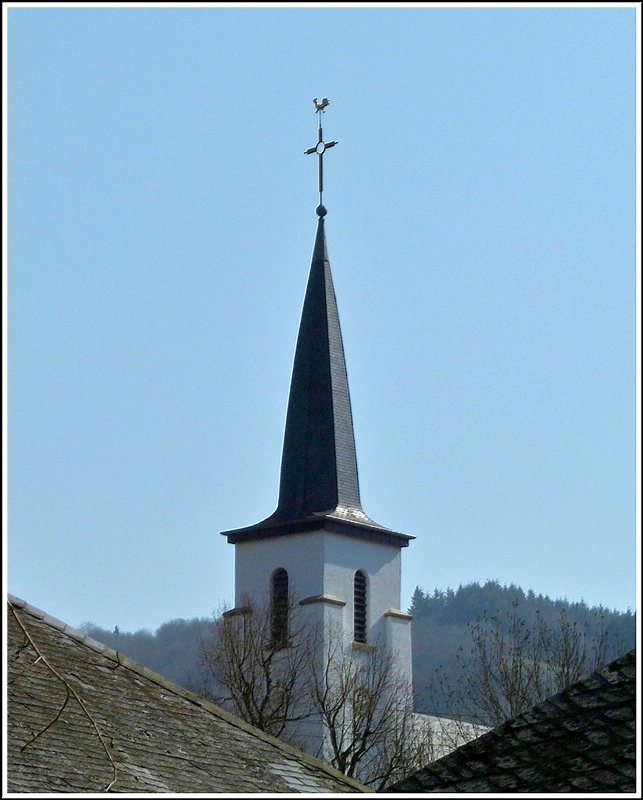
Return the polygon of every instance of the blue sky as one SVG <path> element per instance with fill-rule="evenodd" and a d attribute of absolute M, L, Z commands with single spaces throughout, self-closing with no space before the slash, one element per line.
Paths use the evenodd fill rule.
<path fill-rule="evenodd" d="M 323 118 L 325 138 L 339 141 L 325 157 L 326 232 L 346 352 L 363 507 L 374 521 L 417 537 L 403 553 L 403 608 L 416 585 L 429 591 L 492 578 L 546 594 L 624 610 L 637 604 L 637 323 L 636 6 L 581 7 L 297 6 L 25 7 L 13 4 L 8 13 L 6 332 L 8 336 L 7 575 L 9 591 L 69 623 L 152 630 L 169 619 L 203 617 L 233 598 L 233 549 L 218 532 L 258 522 L 274 510 L 292 360 L 316 225 L 317 165 L 304 151 L 318 139 L 312 97 L 331 98 Z"/>

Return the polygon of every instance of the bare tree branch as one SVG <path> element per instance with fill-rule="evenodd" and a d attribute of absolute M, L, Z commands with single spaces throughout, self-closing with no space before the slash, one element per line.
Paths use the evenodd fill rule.
<path fill-rule="evenodd" d="M 575 613 L 562 607 L 554 623 L 548 623 L 538 611 L 529 623 L 521 613 L 519 604 L 516 600 L 508 611 L 491 615 L 486 614 L 467 626 L 468 648 L 461 647 L 458 653 L 459 671 L 455 681 L 449 681 L 444 673 L 438 673 L 432 684 L 432 691 L 443 700 L 454 720 L 467 720 L 482 726 L 494 726 L 516 716 L 585 676 L 607 660 L 614 647 L 608 640 L 603 618 L 596 634 L 591 635 Z"/>
<path fill-rule="evenodd" d="M 412 689 L 405 677 L 396 666 L 395 656 L 380 642 L 356 650 L 341 630 L 318 630 L 292 598 L 288 610 L 288 646 L 275 641 L 269 604 L 257 608 L 249 601 L 242 608 L 225 611 L 215 619 L 216 634 L 211 645 L 203 648 L 202 661 L 223 688 L 232 710 L 248 722 L 276 736 L 297 740 L 297 722 L 316 721 L 324 732 L 317 755 L 342 772 L 378 789 L 429 761 L 433 748 L 425 726 L 418 726 L 412 705 Z"/>
<path fill-rule="evenodd" d="M 34 664 L 42 663 L 55 677 L 62 685 L 66 694 L 64 701 L 55 718 L 48 723 L 45 727 L 38 732 L 23 746 L 22 750 L 33 743 L 43 734 L 59 719 L 71 696 L 75 699 L 94 729 L 113 770 L 113 778 L 104 791 L 109 792 L 117 781 L 118 775 L 116 764 L 109 751 L 108 746 L 98 726 L 80 695 L 68 681 L 53 667 L 27 630 L 10 603 L 8 603 L 8 607 L 17 623 L 21 628 L 26 639 L 37 655 Z"/>

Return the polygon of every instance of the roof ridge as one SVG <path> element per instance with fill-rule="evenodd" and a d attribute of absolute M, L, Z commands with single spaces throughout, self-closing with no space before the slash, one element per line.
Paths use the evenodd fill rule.
<path fill-rule="evenodd" d="M 355 787 L 357 791 L 370 792 L 374 790 L 345 775 L 328 764 L 253 726 L 210 701 L 172 682 L 126 655 L 90 637 L 59 619 L 48 614 L 41 609 L 8 592 L 7 599 L 10 605 L 29 614 L 40 621 L 109 658 L 118 664 L 178 695 L 231 724 L 259 738 L 290 756 L 304 761 L 336 778 L 346 782 Z"/>

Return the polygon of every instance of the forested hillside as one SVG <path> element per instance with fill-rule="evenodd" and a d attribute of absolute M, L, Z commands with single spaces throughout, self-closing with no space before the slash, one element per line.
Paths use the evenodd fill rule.
<path fill-rule="evenodd" d="M 548 639 L 549 646 L 562 651 L 575 647 L 573 658 L 591 670 L 597 663 L 605 663 L 635 648 L 635 615 L 566 601 L 524 591 L 515 585 L 501 586 L 497 581 L 488 581 L 482 585 L 475 583 L 444 591 L 436 589 L 431 593 L 416 587 L 408 610 L 415 617 L 412 625 L 414 682 L 417 711 L 441 715 L 466 714 L 462 706 L 463 668 L 468 664 L 471 672 L 474 658 L 479 657 L 481 647 L 518 637 L 521 647 L 530 647 L 538 639 Z M 143 630 L 132 633 L 105 630 L 88 622 L 80 626 L 84 633 L 123 653 L 185 688 L 201 693 L 213 689 L 211 676 L 201 664 L 200 653 L 202 643 L 212 642 L 214 626 L 212 617 L 188 620 L 178 619 L 164 623 L 154 634 Z"/>
<path fill-rule="evenodd" d="M 585 674 L 634 648 L 636 644 L 635 615 L 629 611 L 619 612 L 601 607 L 589 607 L 583 602 L 574 603 L 524 591 L 516 585 L 502 586 L 495 580 L 483 584 L 471 583 L 454 590 L 424 592 L 417 586 L 408 611 L 413 615 L 413 666 L 416 709 L 426 713 L 449 716 L 455 713 L 471 719 L 467 700 L 486 677 L 501 693 L 500 663 L 505 664 L 517 655 L 525 662 L 541 661 L 541 673 L 531 676 L 545 687 L 551 682 L 551 692 L 544 691 L 546 697 L 557 689 L 554 675 L 542 675 L 543 670 L 570 671 L 570 683 L 583 676 L 574 672 L 576 666 Z M 496 719 L 485 719 L 486 724 L 496 723 Z"/>
<path fill-rule="evenodd" d="M 200 694 L 208 687 L 208 675 L 201 669 L 200 662 L 201 644 L 212 641 L 213 629 L 213 618 L 195 618 L 190 620 L 178 619 L 167 622 L 160 626 L 154 634 L 147 630 L 140 630 L 136 632 L 121 632 L 117 627 L 111 632 L 89 622 L 81 624 L 81 632 L 119 651 L 171 681 Z"/>

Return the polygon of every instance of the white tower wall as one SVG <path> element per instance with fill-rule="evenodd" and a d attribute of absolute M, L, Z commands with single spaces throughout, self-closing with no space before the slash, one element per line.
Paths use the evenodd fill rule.
<path fill-rule="evenodd" d="M 318 530 L 254 540 L 235 544 L 235 602 L 238 607 L 245 605 L 250 597 L 259 607 L 269 602 L 272 575 L 278 567 L 287 570 L 291 596 L 305 607 L 318 624 L 339 626 L 346 637 L 352 639 L 354 612 L 354 577 L 357 570 L 363 571 L 367 580 L 367 645 L 384 645 L 395 652 L 398 667 L 411 679 L 411 663 L 410 616 L 400 609 L 401 583 L 401 551 L 399 547 L 372 540 Z"/>

